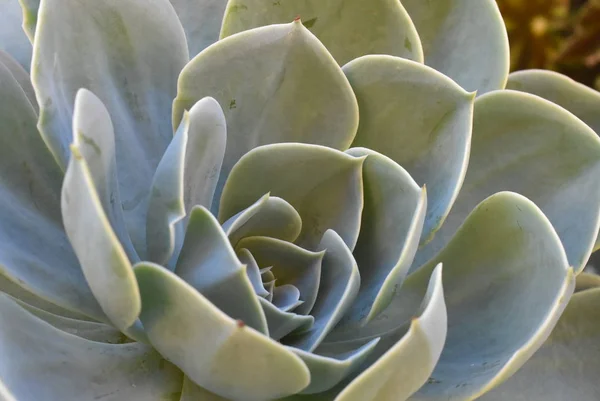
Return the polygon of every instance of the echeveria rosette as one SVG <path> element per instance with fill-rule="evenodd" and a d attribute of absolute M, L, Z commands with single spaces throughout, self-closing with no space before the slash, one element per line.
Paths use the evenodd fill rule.
<path fill-rule="evenodd" d="M 589 256 L 600 224 L 600 140 L 576 115 L 595 129 L 593 113 L 573 100 L 574 95 L 597 100 L 597 94 L 562 79 L 547 93 L 537 93 L 572 111 L 574 114 L 540 97 L 504 89 L 507 79 L 510 87 L 536 93 L 537 72 L 526 80 L 516 74 L 508 77 L 507 37 L 494 1 L 22 0 L 24 31 L 12 25 L 0 31 L 0 396 L 8 400 L 468 400 L 480 397 L 529 394 L 532 378 L 578 379 L 543 361 L 567 349 L 575 355 L 589 358 L 589 348 L 576 343 L 597 329 L 584 323 L 595 298 L 596 276 L 578 275 L 576 294 L 549 341 L 543 346 L 576 287 L 575 280 Z M 594 392 L 590 385 L 572 388 L 571 399 Z M 26 70 L 29 56 L 28 36 L 34 42 L 30 84 Z M 483 395 L 516 372 L 541 347 L 524 369 L 496 390 Z"/>

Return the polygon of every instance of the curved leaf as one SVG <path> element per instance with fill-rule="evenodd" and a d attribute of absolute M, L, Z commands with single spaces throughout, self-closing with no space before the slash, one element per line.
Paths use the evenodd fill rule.
<path fill-rule="evenodd" d="M 174 104 L 173 117 L 175 124 L 179 123 L 184 110 L 203 97 L 212 96 L 219 102 L 224 111 L 228 127 L 228 143 L 216 197 L 217 202 L 226 179 L 234 165 L 248 151 L 260 145 L 282 142 L 299 142 L 319 144 L 338 149 L 346 149 L 352 141 L 358 124 L 358 108 L 355 97 L 346 79 L 335 61 L 320 42 L 298 21 L 289 24 L 268 26 L 248 31 L 222 40 L 209 47 L 187 65 L 180 75 L 178 86 L 178 94 Z M 265 194 L 261 193 L 253 201 Z"/>
<path fill-rule="evenodd" d="M 547 338 L 573 292 L 575 280 L 559 238 L 550 222 L 533 202 L 515 193 L 503 192 L 489 197 L 476 207 L 444 250 L 433 260 L 408 277 L 390 309 L 388 319 L 392 321 L 394 308 L 410 310 L 420 297 L 432 270 L 441 261 L 444 265 L 443 279 L 445 297 L 448 313 L 448 333 L 443 352 L 429 382 L 414 396 L 414 400 L 429 400 L 443 397 L 451 401 L 477 398 L 510 376 L 526 362 Z"/>
<path fill-rule="evenodd" d="M 576 280 L 576 285 L 575 292 L 585 291 L 586 290 L 595 288 L 600 286 L 600 276 L 596 274 L 586 273 L 585 271 L 577 275 Z"/>
<path fill-rule="evenodd" d="M 61 331 L 27 312 L 5 295 L 0 295 L 0 349 L 3 356 L 0 360 L 0 376 L 7 389 L 19 400 L 76 401 L 98 399 L 109 401 L 179 401 L 182 379 L 181 372 L 163 358 L 149 346 L 139 343 L 133 343 L 116 345 L 90 341 Z"/>
<path fill-rule="evenodd" d="M 387 156 L 407 170 L 417 183 L 427 186 L 428 206 L 421 238 L 423 242 L 428 241 L 443 223 L 462 185 L 469 157 L 474 94 L 467 93 L 454 82 L 431 68 L 410 61 L 388 56 L 366 56 L 348 63 L 343 69 L 356 93 L 360 108 L 360 126 L 352 146 L 368 148 Z"/>
<path fill-rule="evenodd" d="M 302 332 L 311 328 L 314 323 L 314 317 L 309 315 L 302 315 L 292 312 L 287 312 L 280 309 L 273 305 L 270 300 L 263 298 L 259 298 L 259 299 L 267 320 L 269 329 L 269 335 L 273 340 L 278 341 L 289 334 L 297 331 Z"/>
<path fill-rule="evenodd" d="M 339 326 L 344 327 L 350 324 L 362 324 L 371 320 L 387 307 L 407 274 L 417 250 L 427 208 L 427 194 L 425 188 L 421 189 L 404 169 L 390 159 L 374 151 L 363 148 L 352 148 L 345 152 L 356 157 L 367 157 L 363 166 L 363 174 L 365 193 L 365 207 L 363 211 L 361 230 L 358 243 L 354 253 L 361 275 L 361 284 L 357 299 L 352 305 L 345 319 Z"/>
<path fill-rule="evenodd" d="M 371 0 L 367 2 L 360 0 L 339 0 L 335 1 L 307 0 L 298 1 L 292 0 L 265 1 L 260 0 L 230 0 L 227 5 L 220 34 L 221 38 L 260 26 L 289 22 L 298 17 L 302 17 L 303 23 L 325 46 L 340 65 L 367 54 L 388 54 L 423 62 L 423 52 L 419 36 L 408 14 L 400 2 L 395 0 Z"/>
<path fill-rule="evenodd" d="M 234 247 L 243 237 L 260 236 L 267 236 L 285 241 L 294 242 L 300 234 L 302 229 L 302 219 L 296 210 L 287 202 L 280 198 L 266 195 L 247 208 L 228 219 L 223 225 L 223 229 L 227 234 Z"/>
<path fill-rule="evenodd" d="M 227 3 L 227 0 L 170 0 L 183 26 L 187 39 L 188 47 L 191 59 L 207 47 L 215 42 L 219 39 L 219 34 L 223 17 Z"/>
<path fill-rule="evenodd" d="M 506 29 L 495 0 L 437 0 L 433 1 L 415 0 L 401 0 L 415 25 L 422 41 L 425 60 L 426 64 L 452 78 L 468 91 L 477 91 L 481 94 L 497 89 L 504 88 L 509 71 L 509 45 Z"/>
<path fill-rule="evenodd" d="M 201 206 L 196 206 L 192 210 L 182 249 L 175 268 L 175 273 L 225 313 L 235 319 L 239 319 L 249 326 L 264 334 L 268 333 L 267 322 L 256 296 L 252 285 L 246 273 L 246 267 L 240 263 L 225 234 L 216 220 L 208 210 Z"/>
<path fill-rule="evenodd" d="M 265 288 L 262 279 L 260 270 L 258 265 L 252 254 L 246 249 L 239 249 L 236 253 L 238 258 L 240 262 L 246 265 L 246 273 L 253 287 L 256 294 L 261 297 L 266 297 L 270 294 Z"/>
<path fill-rule="evenodd" d="M 274 287 L 273 292 L 272 304 L 281 310 L 287 312 L 294 311 L 292 310 L 303 303 L 300 299 L 300 292 L 296 286 L 289 284 L 284 284 Z"/>
<path fill-rule="evenodd" d="M 229 400 L 210 392 L 207 390 L 199 386 L 191 380 L 186 376 L 184 376 L 181 399 L 177 401 L 231 401 Z"/>
<path fill-rule="evenodd" d="M 563 75 L 551 71 L 537 70 L 528 70 L 515 72 L 509 75 L 507 88 L 530 93 L 544 98 L 556 104 L 565 108 L 588 125 L 600 136 L 600 93 Z M 594 246 L 594 251 L 600 249 L 600 235 L 599 235 Z"/>
<path fill-rule="evenodd" d="M 165 265 L 172 258 L 176 258 L 183 241 L 183 233 L 187 225 L 187 217 L 194 206 L 199 205 L 207 207 L 211 206 L 225 150 L 226 138 L 226 126 L 223 114 L 217 102 L 211 98 L 204 98 L 195 104 L 190 111 L 185 113 L 184 119 L 162 158 L 154 175 L 147 214 L 146 231 L 148 258 L 157 263 Z M 181 224 L 178 231 L 176 225 Z"/>
<path fill-rule="evenodd" d="M 62 174 L 36 129 L 35 123 L 37 119 L 35 111 L 18 82 L 7 68 L 0 64 L 0 122 L 0 222 L 0 273 L 3 291 L 9 286 L 26 294 L 37 294 L 32 298 L 41 298 L 45 304 L 52 303 L 66 309 L 98 319 L 105 319 L 104 315 L 89 289 L 64 231 L 60 213 L 60 193 Z"/>
<path fill-rule="evenodd" d="M 558 234 L 566 251 L 569 263 L 577 273 L 581 271 L 589 258 L 600 225 L 600 140 L 591 129 L 570 113 L 556 105 L 536 96 L 516 91 L 496 91 L 480 97 L 475 104 L 473 135 L 469 166 L 462 189 L 447 220 L 432 242 L 418 251 L 415 266 L 419 265 L 431 258 L 446 244 L 471 210 L 481 201 L 492 194 L 504 190 L 517 192 L 527 197 L 539 206 L 552 223 Z"/>
<path fill-rule="evenodd" d="M 318 248 L 325 251 L 322 263 L 321 274 L 316 302 L 310 313 L 315 319 L 315 323 L 308 331 L 287 337 L 284 343 L 293 347 L 312 352 L 326 336 L 329 332 L 343 317 L 351 306 L 357 295 L 361 284 L 361 278 L 358 267 L 351 252 L 338 234 L 332 230 L 328 230 L 323 236 Z"/>
<path fill-rule="evenodd" d="M 169 271 L 159 266 L 150 264 L 139 264 L 134 268 L 140 284 L 143 306 L 140 318 L 151 342 L 158 351 L 179 366 L 190 379 L 210 391 L 223 397 L 244 401 L 256 401 L 281 397 L 298 392 L 309 384 L 310 376 L 306 365 L 296 356 L 281 345 L 240 322 L 232 319 L 220 311 L 205 298 L 182 280 Z M 239 351 L 244 349 L 244 357 L 240 358 Z"/>
<path fill-rule="evenodd" d="M 32 45 L 22 27 L 23 21 L 23 13 L 20 5 L 19 0 L 4 0 L 1 5 L 2 9 L 0 13 L 0 51 L 4 51 L 11 55 L 25 70 L 29 71 L 31 65 Z"/>
<path fill-rule="evenodd" d="M 72 147 L 73 156 L 70 161 L 64 180 L 62 192 L 62 212 L 65 229 L 76 254 L 87 282 L 91 290 L 104 312 L 115 326 L 123 330 L 134 324 L 140 312 L 141 304 L 138 285 L 133 272 L 130 260 L 113 229 L 99 195 L 94 179 L 84 155 L 86 150 L 81 150 L 76 142 Z"/>
<path fill-rule="evenodd" d="M 389 333 L 380 342 L 385 353 L 341 391 L 334 401 L 404 401 L 421 387 L 427 381 L 437 362 L 443 349 L 447 330 L 447 318 L 442 285 L 442 269 L 440 264 L 433 272 L 417 317 L 411 319 L 408 331 L 397 340 L 397 333 Z M 375 353 L 378 351 L 376 346 Z"/>
<path fill-rule="evenodd" d="M 235 165 L 224 188 L 219 213 L 219 221 L 224 221 L 250 205 L 261 196 L 268 192 L 285 200 L 299 213 L 303 224 L 300 236 L 296 243 L 313 250 L 319 243 L 323 234 L 329 229 L 336 231 L 343 239 L 350 249 L 354 248 L 358 237 L 363 205 L 362 164 L 365 158 L 355 158 L 330 148 L 313 145 L 294 143 L 261 146 L 249 152 Z"/>
<path fill-rule="evenodd" d="M 369 355 L 378 342 L 378 339 L 374 339 L 358 349 L 343 354 L 335 355 L 320 355 L 295 348 L 290 347 L 289 349 L 296 354 L 305 362 L 311 373 L 311 384 L 300 393 L 302 394 L 309 394 L 318 393 L 329 390 L 340 382 L 348 375 L 359 367 Z"/>
<path fill-rule="evenodd" d="M 600 389 L 597 384 L 597 373 L 600 368 L 600 361 L 597 356 L 600 352 L 600 307 L 600 289 L 595 289 L 573 295 L 563 314 L 546 342 L 520 370 L 511 378 L 494 390 L 478 399 L 484 401 L 553 401 L 576 400 L 593 400 L 600 398 Z"/>
<path fill-rule="evenodd" d="M 68 146 L 71 141 L 71 118 L 76 91 L 85 87 L 97 95 L 105 104 L 113 121 L 115 132 L 117 168 L 119 172 L 119 187 L 127 226 L 138 253 L 145 255 L 145 220 L 152 177 L 161 157 L 172 138 L 171 103 L 176 93 L 176 77 L 189 59 L 183 30 L 169 0 L 105 0 L 42 0 L 40 8 L 34 46 L 32 80 L 40 106 L 40 119 L 38 125 L 43 136 L 61 166 L 66 167 L 69 156 Z"/>
<path fill-rule="evenodd" d="M 307 314 L 311 311 L 316 301 L 321 277 L 323 259 L 325 252 L 311 252 L 291 243 L 267 237 L 249 237 L 240 241 L 238 246 L 251 252 L 259 266 L 269 266 L 278 286 L 288 284 L 295 286 L 300 292 L 300 300 L 304 302 L 296 308 L 296 313 Z"/>
<path fill-rule="evenodd" d="M 33 43 L 37 22 L 38 18 L 38 14 L 41 0 L 18 0 L 21 6 L 23 14 L 23 28 L 29 40 Z"/>

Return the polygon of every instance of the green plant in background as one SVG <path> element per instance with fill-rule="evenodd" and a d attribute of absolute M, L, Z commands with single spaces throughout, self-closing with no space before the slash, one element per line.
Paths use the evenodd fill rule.
<path fill-rule="evenodd" d="M 581 272 L 595 246 L 600 220 L 600 141 L 596 135 L 600 94 L 555 73 L 533 71 L 509 75 L 508 39 L 497 5 L 493 0 L 370 0 L 229 0 L 20 0 L 3 0 L 0 21 L 0 290 L 0 395 L 7 400 L 339 400 L 536 400 L 595 399 L 600 331 L 597 319 L 599 277 Z"/>
<path fill-rule="evenodd" d="M 505 21 L 511 46 L 511 71 L 532 68 L 544 68 L 561 72 L 586 85 L 600 89 L 600 9 L 600 1 L 596 0 L 497 0 L 501 12 Z"/>

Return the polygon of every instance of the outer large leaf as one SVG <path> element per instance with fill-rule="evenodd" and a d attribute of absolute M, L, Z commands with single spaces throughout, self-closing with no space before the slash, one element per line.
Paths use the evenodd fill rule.
<path fill-rule="evenodd" d="M 26 71 L 14 58 L 4 51 L 0 50 L 0 63 L 10 71 L 14 78 L 22 88 L 31 104 L 34 108 L 37 114 L 38 108 L 37 101 L 35 97 L 35 93 L 33 87 L 31 83 L 29 74 Z"/>
<path fill-rule="evenodd" d="M 565 76 L 554 72 L 541 70 L 529 70 L 527 71 L 521 71 L 510 74 L 508 79 L 507 88 L 535 94 L 542 97 L 565 108 L 579 118 L 588 125 L 600 136 L 600 93 Z M 594 251 L 600 249 L 600 236 L 598 236 L 594 247 Z"/>
<path fill-rule="evenodd" d="M 342 67 L 356 94 L 360 109 L 360 124 L 353 146 L 368 148 L 386 155 L 408 171 L 417 183 L 427 186 L 428 207 L 421 239 L 426 242 L 443 223 L 460 189 L 465 174 L 469 156 L 474 94 L 467 93 L 454 82 L 433 69 L 411 61 L 389 56 L 365 56 Z"/>
<path fill-rule="evenodd" d="M 155 348 L 181 368 L 187 376 L 206 389 L 224 397 L 242 401 L 260 401 L 284 396 L 298 392 L 309 384 L 310 376 L 306 365 L 296 356 L 281 345 L 238 321 L 233 320 L 218 309 L 189 285 L 169 271 L 157 265 L 140 264 L 135 269 L 141 290 L 143 302 L 141 318 L 148 336 Z M 243 359 L 239 356 L 243 349 Z"/>
<path fill-rule="evenodd" d="M 320 42 L 299 22 L 259 28 L 226 38 L 207 49 L 186 66 L 179 79 L 177 98 L 174 103 L 174 123 L 178 124 L 184 111 L 202 97 L 212 96 L 219 102 L 225 113 L 228 127 L 228 142 L 216 200 L 220 197 L 221 189 L 234 164 L 248 151 L 260 145 L 282 142 L 302 142 L 319 144 L 339 149 L 346 149 L 353 139 L 358 123 L 358 109 L 354 95 L 348 83 L 335 61 Z M 261 193 L 253 201 L 265 194 Z"/>
<path fill-rule="evenodd" d="M 174 272 L 225 313 L 233 318 L 242 320 L 245 324 L 267 335 L 267 322 L 256 296 L 252 285 L 246 273 L 246 268 L 239 261 L 225 234 L 215 219 L 205 207 L 197 206 L 192 211 L 182 250 Z"/>
<path fill-rule="evenodd" d="M 442 269 L 440 264 L 433 273 L 418 316 L 411 319 L 408 331 L 398 341 L 396 333 L 388 333 L 380 342 L 385 353 L 375 361 L 368 361 L 374 363 L 356 378 L 336 397 L 334 401 L 404 401 L 421 387 L 427 381 L 439 358 L 446 338 L 447 324 L 446 308 L 442 286 Z"/>
<path fill-rule="evenodd" d="M 115 130 L 117 167 L 119 172 L 119 185 L 127 225 L 136 249 L 143 257 L 145 245 L 145 215 L 152 177 L 162 155 L 172 137 L 171 104 L 176 92 L 176 78 L 188 59 L 188 54 L 183 30 L 169 0 L 42 0 L 39 12 L 39 23 L 36 31 L 33 60 L 32 78 L 40 107 L 39 128 L 61 166 L 66 167 L 69 156 L 68 147 L 71 140 L 70 122 L 76 91 L 83 87 L 92 91 L 104 102 L 112 118 Z"/>
<path fill-rule="evenodd" d="M 13 57 L 28 71 L 31 64 L 31 59 L 32 47 L 22 27 L 23 18 L 23 14 L 18 0 L 0 0 L 0 51 L 5 51 Z"/>
<path fill-rule="evenodd" d="M 29 38 L 32 43 L 34 38 L 37 23 L 39 8 L 41 0 L 18 0 L 21 5 L 23 12 L 23 28 L 28 38 Z"/>
<path fill-rule="evenodd" d="M 511 378 L 497 388 L 478 399 L 484 401 L 553 401 L 576 400 L 595 400 L 600 398 L 600 388 L 598 384 L 597 374 L 600 369 L 600 341 L 600 288 L 575 294 L 572 298 L 549 338 L 527 363 Z"/>
<path fill-rule="evenodd" d="M 490 197 L 476 207 L 448 245 L 436 258 L 410 276 L 398 292 L 399 296 L 388 310 L 387 320 L 394 320 L 394 310 L 410 310 L 410 305 L 418 302 L 430 273 L 440 261 L 444 264 L 443 282 L 448 315 L 448 333 L 444 349 L 430 380 L 414 397 L 415 400 L 445 399 L 450 401 L 476 398 L 507 378 L 523 365 L 542 344 L 550 333 L 572 294 L 575 280 L 559 238 L 549 221 L 535 204 L 520 195 L 504 192 Z M 383 318 L 379 324 L 386 324 Z"/>
<path fill-rule="evenodd" d="M 194 105 L 184 118 L 173 140 L 169 145 L 158 166 L 153 180 L 147 215 L 146 231 L 148 259 L 160 264 L 165 264 L 172 258 L 176 258 L 182 244 L 189 213 L 193 207 L 199 205 L 207 207 L 211 206 L 225 150 L 226 138 L 226 126 L 222 111 L 217 102 L 211 98 L 204 98 Z"/>
<path fill-rule="evenodd" d="M 469 166 L 462 189 L 447 220 L 432 242 L 420 250 L 417 256 L 417 265 L 426 261 L 447 243 L 467 215 L 481 200 L 498 191 L 507 190 L 522 194 L 536 203 L 550 220 L 558 233 L 568 256 L 569 263 L 578 272 L 583 268 L 590 254 L 597 234 L 600 221 L 600 140 L 590 128 L 564 109 L 536 96 L 514 91 L 496 91 L 478 98 L 475 105 L 473 136 Z"/>
<path fill-rule="evenodd" d="M 492 90 L 504 88 L 509 70 L 509 47 L 507 33 L 495 0 L 401 0 L 414 23 L 422 41 L 426 64 L 447 75 L 456 81 L 468 91 L 477 91 L 481 94 Z"/>
<path fill-rule="evenodd" d="M 179 401 L 182 379 L 181 372 L 148 346 L 138 343 L 115 345 L 90 341 L 61 331 L 27 312 L 6 296 L 0 294 L 0 376 L 7 389 L 19 400 L 70 401 L 92 400 L 115 401 Z"/>
<path fill-rule="evenodd" d="M 9 70 L 0 63 L 0 122 L 0 220 L 0 275 L 5 277 L 0 285 L 5 292 L 7 286 L 13 287 L 12 294 L 18 296 L 14 291 L 28 294 L 34 298 L 41 297 L 43 303 L 54 303 L 69 310 L 76 311 L 101 320 L 104 315 L 90 291 L 63 229 L 60 213 L 60 189 L 62 174 L 38 133 L 35 124 L 37 116 L 29 100 Z"/>
<path fill-rule="evenodd" d="M 340 65 L 367 54 L 388 54 L 423 62 L 423 51 L 419 37 L 413 23 L 402 5 L 396 0 L 371 0 L 367 2 L 360 0 L 335 0 L 331 1 L 315 0 L 276 0 L 272 1 L 256 0 L 229 0 L 221 29 L 221 38 L 250 29 L 266 25 L 288 22 L 299 16 L 306 27 L 310 29 L 332 54 Z"/>
<path fill-rule="evenodd" d="M 304 245 L 311 249 L 316 247 L 327 230 L 332 229 L 342 237 L 350 249 L 354 248 L 358 238 L 363 204 L 362 169 L 363 158 L 356 158 L 326 147 L 304 144 L 278 144 L 262 146 L 253 150 L 244 156 L 234 167 L 224 189 L 219 214 L 220 221 L 224 221 L 252 204 L 264 194 L 268 192 L 289 202 L 301 216 L 303 224 L 300 236 L 296 242 Z"/>

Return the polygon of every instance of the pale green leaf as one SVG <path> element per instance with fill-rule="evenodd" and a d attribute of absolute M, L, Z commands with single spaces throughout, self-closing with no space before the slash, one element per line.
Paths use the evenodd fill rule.
<path fill-rule="evenodd" d="M 260 401 L 289 395 L 300 391 L 309 384 L 310 376 L 307 367 L 298 357 L 281 345 L 240 322 L 228 317 L 194 289 L 167 269 L 151 264 L 139 264 L 135 268 L 141 291 L 143 304 L 141 320 L 151 342 L 157 350 L 180 368 L 193 381 L 210 391 L 223 397 L 243 401 Z M 243 359 L 239 356 L 243 349 Z"/>
<path fill-rule="evenodd" d="M 252 284 L 246 273 L 246 267 L 241 264 L 229 242 L 227 237 L 215 218 L 207 209 L 201 206 L 197 206 L 192 209 L 184 243 L 175 268 L 175 273 L 226 314 L 235 319 L 239 319 L 249 326 L 264 334 L 268 334 L 267 322 L 254 291 Z"/>
<path fill-rule="evenodd" d="M 331 1 L 315 0 L 230 0 L 227 5 L 221 30 L 221 38 L 250 29 L 266 25 L 287 23 L 300 16 L 304 25 L 323 43 L 340 65 L 344 64 L 358 57 L 369 54 L 388 54 L 423 62 L 423 51 L 418 33 L 402 4 L 396 0 L 335 0 Z"/>
<path fill-rule="evenodd" d="M 559 238 L 548 219 L 534 203 L 520 195 L 509 192 L 501 192 L 486 199 L 475 208 L 447 246 L 436 258 L 408 277 L 390 309 L 388 319 L 393 319 L 393 308 L 410 310 L 420 297 L 430 274 L 438 263 L 444 263 L 443 275 L 444 291 L 448 314 L 448 332 L 445 345 L 439 361 L 428 382 L 412 399 L 417 400 L 443 399 L 453 401 L 477 398 L 517 371 L 545 341 L 565 307 L 574 289 L 575 278 Z"/>
<path fill-rule="evenodd" d="M 33 87 L 31 83 L 30 77 L 26 70 L 10 55 L 4 51 L 0 50 L 0 64 L 2 64 L 9 70 L 13 77 L 18 83 L 21 88 L 24 92 L 37 114 L 39 110 Z"/>
<path fill-rule="evenodd" d="M 39 10 L 32 65 L 32 79 L 40 107 L 40 119 L 38 125 L 43 136 L 61 166 L 65 168 L 70 157 L 68 146 L 71 141 L 71 118 L 76 92 L 81 88 L 88 88 L 103 101 L 111 116 L 115 131 L 117 168 L 119 172 L 119 186 L 126 223 L 136 249 L 141 256 L 145 257 L 145 221 L 148 197 L 154 172 L 173 135 L 171 116 L 172 100 L 175 96 L 177 76 L 189 59 L 184 33 L 176 14 L 168 0 L 42 0 Z"/>
<path fill-rule="evenodd" d="M 386 333 L 386 338 L 380 340 L 384 353 L 369 367 L 345 387 L 334 401 L 404 401 L 421 387 L 427 381 L 437 362 L 443 349 L 447 330 L 447 318 L 442 285 L 442 268 L 439 264 L 433 272 L 417 317 L 411 319 L 408 331 L 397 340 L 397 333 Z M 378 351 L 377 343 L 374 353 Z"/>
<path fill-rule="evenodd" d="M 457 196 L 466 172 L 470 147 L 474 94 L 466 92 L 450 79 L 431 68 L 411 61 L 389 56 L 366 56 L 351 62 L 343 67 L 358 99 L 360 110 L 360 126 L 352 146 L 368 148 L 387 156 L 404 168 L 419 185 L 427 187 L 427 210 L 421 240 L 427 242 L 443 223 Z"/>
<path fill-rule="evenodd" d="M 511 378 L 494 390 L 477 399 L 483 401 L 541 401 L 594 400 L 600 399 L 600 388 L 598 384 L 598 373 L 600 369 L 600 308 L 600 288 L 574 294 L 567 307 L 547 341 L 519 371 Z"/>
<path fill-rule="evenodd" d="M 566 251 L 570 266 L 574 267 L 576 273 L 580 272 L 586 264 L 597 236 L 600 220 L 600 139 L 590 128 L 566 110 L 539 97 L 521 92 L 504 90 L 492 92 L 478 98 L 475 103 L 473 134 L 469 166 L 461 191 L 446 222 L 431 243 L 417 252 L 416 265 L 424 263 L 439 251 L 449 240 L 471 210 L 485 198 L 499 191 L 512 191 L 524 195 L 538 205 L 554 226 Z"/>
<path fill-rule="evenodd" d="M 186 66 L 179 77 L 177 98 L 174 103 L 173 118 L 176 125 L 181 120 L 184 110 L 205 96 L 212 96 L 219 102 L 224 111 L 228 128 L 228 142 L 215 202 L 219 199 L 223 185 L 233 166 L 246 152 L 260 145 L 283 142 L 299 142 L 319 144 L 342 150 L 347 148 L 352 141 L 358 125 L 358 108 L 354 94 L 339 67 L 327 50 L 299 21 L 287 24 L 262 27 L 223 39 L 207 49 Z M 255 197 L 254 201 L 263 195 L 266 191 Z"/>
<path fill-rule="evenodd" d="M 336 231 L 352 251 L 358 239 L 363 203 L 362 168 L 363 158 L 356 158 L 330 148 L 314 145 L 294 143 L 261 146 L 249 152 L 235 165 L 224 188 L 219 214 L 220 221 L 224 221 L 252 204 L 267 192 L 288 202 L 299 214 L 302 220 L 302 231 L 296 242 L 313 250 L 319 243 L 323 234 L 329 229 Z"/>
<path fill-rule="evenodd" d="M 426 64 L 452 78 L 468 91 L 477 91 L 481 94 L 497 89 L 504 88 L 509 70 L 509 45 L 506 29 L 495 0 L 401 0 L 414 23 L 422 42 Z"/>

